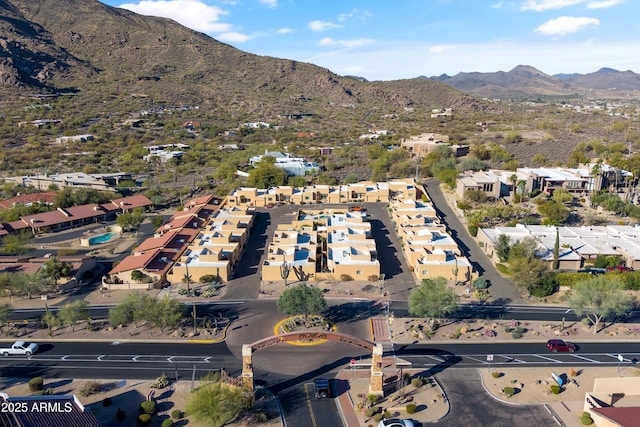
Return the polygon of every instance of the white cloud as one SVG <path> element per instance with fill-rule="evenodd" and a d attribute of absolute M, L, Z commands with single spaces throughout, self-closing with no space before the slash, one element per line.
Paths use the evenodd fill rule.
<path fill-rule="evenodd" d="M 320 40 L 319 43 L 322 46 L 338 46 L 346 48 L 353 48 L 371 44 L 375 41 L 374 40 L 365 38 L 353 39 L 348 40 L 344 39 L 336 40 L 329 37 Z"/>
<path fill-rule="evenodd" d="M 491 5 L 491 8 L 497 9 L 501 9 L 504 5 L 502 1 L 498 1 L 498 2 Z"/>
<path fill-rule="evenodd" d="M 428 49 L 428 50 L 430 53 L 439 54 L 444 53 L 447 49 L 447 47 L 443 45 L 439 45 L 437 46 L 433 46 Z"/>
<path fill-rule="evenodd" d="M 525 11 L 528 10 L 539 12 L 547 10 L 558 9 L 579 4 L 584 2 L 586 0 L 526 0 L 521 6 L 521 10 Z"/>
<path fill-rule="evenodd" d="M 252 36 L 236 32 L 227 32 L 216 35 L 216 39 L 221 41 L 233 43 L 242 43 L 252 39 Z"/>
<path fill-rule="evenodd" d="M 349 12 L 340 14 L 336 19 L 340 22 L 343 22 L 352 18 L 362 21 L 365 21 L 373 15 L 372 13 L 367 10 L 363 9 L 354 9 Z"/>
<path fill-rule="evenodd" d="M 295 32 L 296 31 L 290 28 L 284 27 L 279 29 L 275 32 L 278 34 L 286 34 Z"/>
<path fill-rule="evenodd" d="M 577 32 L 589 26 L 596 26 L 600 24 L 599 20 L 595 18 L 562 16 L 548 21 L 544 23 L 535 29 L 536 32 L 546 35 L 559 36 Z"/>
<path fill-rule="evenodd" d="M 170 18 L 183 25 L 192 29 L 206 33 L 212 33 L 225 32 L 231 30 L 231 24 L 220 22 L 221 18 L 229 13 L 218 7 L 209 5 L 197 0 L 171 0 L 161 1 L 143 0 L 137 3 L 124 3 L 118 7 L 129 10 L 139 14 L 146 15 Z"/>
<path fill-rule="evenodd" d="M 624 0 L 601 0 L 599 1 L 594 1 L 587 3 L 587 7 L 591 9 L 598 9 L 612 7 L 623 3 Z"/>
<path fill-rule="evenodd" d="M 334 28 L 338 28 L 342 27 L 340 25 L 325 21 L 317 20 L 316 20 L 309 22 L 308 27 L 308 28 L 314 31 L 323 31 Z"/>
<path fill-rule="evenodd" d="M 277 8 L 278 4 L 278 0 L 259 0 L 261 4 L 265 5 L 266 7 L 273 8 Z"/>

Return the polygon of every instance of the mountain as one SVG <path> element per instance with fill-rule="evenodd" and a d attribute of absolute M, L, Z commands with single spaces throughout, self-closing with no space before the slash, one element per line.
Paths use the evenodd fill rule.
<path fill-rule="evenodd" d="M 573 73 L 569 74 L 548 75 L 532 67 L 520 65 L 507 72 L 502 71 L 486 73 L 466 73 L 462 72 L 454 76 L 442 75 L 429 78 L 447 84 L 471 95 L 486 97 L 510 97 L 544 95 L 562 95 L 569 96 L 596 90 L 609 92 L 613 94 L 640 90 L 640 75 L 630 71 L 621 72 L 610 68 L 603 68 L 594 73 L 584 74 Z"/>
<path fill-rule="evenodd" d="M 424 79 L 414 79 L 410 85 L 396 85 L 385 82 L 368 82 L 363 79 L 339 76 L 327 69 L 296 61 L 249 54 L 164 18 L 142 16 L 126 10 L 111 7 L 94 0 L 0 0 L 0 90 L 4 96 L 29 93 L 72 92 L 78 94 L 78 100 L 109 102 L 115 97 L 134 95 L 168 103 L 195 103 L 207 107 L 224 109 L 225 113 L 267 117 L 283 111 L 295 111 L 329 105 L 350 105 L 402 107 L 407 106 L 485 108 L 468 96 L 444 84 Z"/>
<path fill-rule="evenodd" d="M 574 86 L 587 89 L 613 90 L 622 91 L 636 91 L 640 90 L 640 75 L 630 71 L 620 71 L 609 68 L 602 68 L 595 72 L 582 75 L 578 74 L 574 78 L 570 80 Z"/>
<path fill-rule="evenodd" d="M 476 96 L 491 97 L 505 97 L 539 95 L 571 95 L 576 92 L 567 82 L 544 73 L 530 66 L 520 65 L 507 72 L 502 71 L 486 73 L 475 72 L 469 73 L 462 72 L 454 76 L 441 75 L 430 79 L 445 83 L 462 91 Z"/>

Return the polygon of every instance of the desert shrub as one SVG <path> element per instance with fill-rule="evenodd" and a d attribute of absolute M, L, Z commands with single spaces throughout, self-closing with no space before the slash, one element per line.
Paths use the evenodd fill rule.
<path fill-rule="evenodd" d="M 500 263 L 496 263 L 495 265 L 497 270 L 501 273 L 504 274 L 508 274 L 509 272 L 508 267 L 504 264 Z"/>
<path fill-rule="evenodd" d="M 487 289 L 489 286 L 489 282 L 485 279 L 483 277 L 479 277 L 473 281 L 473 288 L 476 289 L 480 290 Z"/>
<path fill-rule="evenodd" d="M 558 288 L 558 284 L 556 280 L 556 273 L 548 273 L 542 275 L 533 285 L 529 287 L 529 291 L 532 296 L 543 298 L 544 297 L 551 295 L 556 292 Z"/>
<path fill-rule="evenodd" d="M 207 274 L 209 275 L 204 275 L 200 278 L 199 282 L 205 284 L 216 282 L 222 282 L 221 278 L 217 275 L 213 274 Z"/>
<path fill-rule="evenodd" d="M 500 372 L 495 371 L 497 372 L 492 372 L 491 375 L 493 378 L 498 378 L 502 377 L 503 374 Z"/>
<path fill-rule="evenodd" d="M 378 413 L 373 416 L 373 418 L 374 422 L 378 423 L 380 421 L 384 418 L 384 415 L 382 413 Z"/>
<path fill-rule="evenodd" d="M 551 385 L 550 388 L 551 393 L 555 395 L 559 394 L 561 391 L 561 387 L 557 385 Z"/>
<path fill-rule="evenodd" d="M 111 406 L 112 402 L 112 399 L 110 397 L 106 397 L 108 398 L 103 399 L 102 404 L 102 406 L 107 407 Z"/>
<path fill-rule="evenodd" d="M 369 418 L 376 414 L 377 412 L 377 408 L 373 408 L 373 407 L 371 408 L 367 408 L 365 411 L 365 416 Z"/>
<path fill-rule="evenodd" d="M 33 392 L 40 391 L 44 390 L 44 381 L 42 377 L 35 377 L 28 381 L 29 392 Z"/>
<path fill-rule="evenodd" d="M 581 318 L 581 323 L 586 326 L 592 326 L 592 323 L 590 319 L 586 317 L 585 316 L 582 320 Z"/>
<path fill-rule="evenodd" d="M 148 425 L 151 419 L 151 415 L 146 413 L 138 416 L 138 425 L 143 426 Z"/>
<path fill-rule="evenodd" d="M 369 275 L 367 279 L 367 280 L 372 282 L 380 280 L 380 276 L 376 275 Z"/>
<path fill-rule="evenodd" d="M 162 422 L 161 427 L 173 427 L 174 422 L 170 419 L 166 419 Z"/>
<path fill-rule="evenodd" d="M 457 202 L 457 208 L 461 210 L 467 210 L 471 208 L 470 204 L 468 202 L 460 200 L 460 201 Z"/>
<path fill-rule="evenodd" d="M 471 224 L 469 225 L 468 226 L 468 231 L 471 236 L 476 237 L 478 232 L 478 226 Z"/>
<path fill-rule="evenodd" d="M 179 420 L 183 418 L 183 414 L 184 415 L 182 411 L 178 409 L 174 409 L 171 413 L 171 418 L 175 420 Z"/>
<path fill-rule="evenodd" d="M 81 387 L 79 392 L 81 396 L 86 397 L 87 397 L 100 393 L 102 390 L 102 386 L 99 382 L 93 381 L 89 381 L 84 383 Z"/>
<path fill-rule="evenodd" d="M 383 417 L 386 419 L 391 418 L 391 416 L 392 416 L 390 411 L 386 410 L 383 413 Z"/>
<path fill-rule="evenodd" d="M 507 386 L 509 387 L 504 387 L 502 391 L 503 391 L 504 394 L 510 397 L 514 395 L 515 393 L 515 389 L 512 387 Z"/>
<path fill-rule="evenodd" d="M 141 403 L 140 407 L 140 411 L 143 413 L 148 414 L 152 414 L 156 412 L 157 405 L 155 401 L 151 400 L 147 401 L 145 401 Z"/>
<path fill-rule="evenodd" d="M 152 384 L 151 384 L 150 388 L 155 389 L 162 389 L 168 386 L 170 382 L 169 379 L 165 373 L 162 373 L 159 377 L 158 376 Z"/>
<path fill-rule="evenodd" d="M 406 405 L 406 412 L 409 414 L 413 414 L 416 412 L 417 408 L 416 404 L 412 403 L 410 403 Z"/>
<path fill-rule="evenodd" d="M 590 413 L 585 411 L 586 412 L 583 412 L 581 419 L 581 424 L 584 425 L 592 425 L 594 422 L 592 418 L 591 417 Z"/>
<path fill-rule="evenodd" d="M 353 277 L 347 274 L 342 274 L 340 277 L 340 281 L 352 281 L 354 280 Z"/>
<path fill-rule="evenodd" d="M 519 331 L 518 329 L 514 329 L 511 333 L 513 339 L 519 339 L 523 336 L 523 332 Z"/>
<path fill-rule="evenodd" d="M 422 379 L 420 378 L 415 378 L 411 380 L 411 385 L 416 388 L 421 387 L 424 383 Z"/>

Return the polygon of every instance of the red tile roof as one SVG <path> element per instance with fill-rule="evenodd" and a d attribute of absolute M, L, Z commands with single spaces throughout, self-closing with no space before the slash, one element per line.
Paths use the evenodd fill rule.
<path fill-rule="evenodd" d="M 42 203 L 51 204 L 54 202 L 57 192 L 38 192 L 40 193 L 26 194 L 19 195 L 10 199 L 0 201 L 0 209 L 7 209 L 11 208 L 17 204 L 27 205 L 39 202 Z"/>
<path fill-rule="evenodd" d="M 159 247 L 158 249 L 152 250 L 142 253 L 134 255 L 130 255 L 126 257 L 113 268 L 109 273 L 110 275 L 115 274 L 126 271 L 139 270 L 143 270 L 147 266 L 156 255 L 160 253 L 161 249 Z"/>
<path fill-rule="evenodd" d="M 140 207 L 148 207 L 153 206 L 153 202 L 144 195 L 136 195 L 112 200 L 111 203 L 120 209 L 127 210 L 134 209 Z"/>
<path fill-rule="evenodd" d="M 640 418 L 640 407 L 604 407 L 600 408 L 593 408 L 591 410 L 604 417 L 621 427 L 633 427 L 638 426 L 638 421 Z"/>

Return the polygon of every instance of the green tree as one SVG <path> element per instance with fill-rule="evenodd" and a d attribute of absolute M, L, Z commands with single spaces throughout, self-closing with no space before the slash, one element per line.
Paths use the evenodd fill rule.
<path fill-rule="evenodd" d="M 133 281 L 140 282 L 144 279 L 145 275 L 142 271 L 136 269 L 131 272 L 131 278 Z"/>
<path fill-rule="evenodd" d="M 78 322 L 82 320 L 87 320 L 89 317 L 88 303 L 83 300 L 77 300 L 63 305 L 58 314 L 60 321 L 63 325 L 68 325 L 72 327 L 72 332 L 75 332 L 75 327 Z"/>
<path fill-rule="evenodd" d="M 9 304 L 4 304 L 0 305 L 0 333 L 4 332 L 3 331 L 3 327 L 6 325 L 10 318 L 11 313 L 13 312 L 13 307 Z"/>
<path fill-rule="evenodd" d="M 2 240 L 2 246 L 0 250 L 3 254 L 12 255 L 19 255 L 30 251 L 29 242 L 32 237 L 29 233 L 30 232 L 22 231 L 16 234 L 9 234 L 5 236 Z"/>
<path fill-rule="evenodd" d="M 437 318 L 445 316 L 456 311 L 458 298 L 454 290 L 447 287 L 447 282 L 446 278 L 440 277 L 432 279 L 423 279 L 421 283 L 418 287 L 411 290 L 409 297 L 408 309 L 411 314 L 422 317 L 427 319 L 430 329 L 435 331 Z"/>
<path fill-rule="evenodd" d="M 109 320 L 112 325 L 126 325 L 133 323 L 138 328 L 142 322 L 149 320 L 149 316 L 153 309 L 155 298 L 137 291 L 132 291 L 118 304 L 109 310 Z"/>
<path fill-rule="evenodd" d="M 192 417 L 203 425 L 214 427 L 220 427 L 225 425 L 237 418 L 243 407 L 243 398 L 241 389 L 237 387 L 219 382 L 207 381 L 205 379 L 205 383 L 191 392 L 186 407 L 186 412 Z"/>
<path fill-rule="evenodd" d="M 559 268 L 559 263 L 560 245 L 559 230 L 560 229 L 556 228 L 556 237 L 554 245 L 553 256 L 553 269 L 556 270 Z"/>
<path fill-rule="evenodd" d="M 560 204 L 564 204 L 573 200 L 573 195 L 563 188 L 559 188 L 555 189 L 552 196 L 552 200 L 557 203 Z"/>
<path fill-rule="evenodd" d="M 510 249 L 508 261 L 509 265 L 508 270 L 511 277 L 515 285 L 523 289 L 528 289 L 535 285 L 536 282 L 548 268 L 547 264 L 542 260 L 536 256 L 536 250 L 539 243 L 533 238 L 525 238 L 513 244 Z"/>
<path fill-rule="evenodd" d="M 621 315 L 628 311 L 634 305 L 634 298 L 625 291 L 623 283 L 618 277 L 605 275 L 600 275 L 578 282 L 573 288 L 573 293 L 568 299 L 569 306 L 579 315 L 584 314 L 592 322 L 594 327 L 593 331 L 595 335 L 599 330 L 600 322 L 610 315 Z"/>
<path fill-rule="evenodd" d="M 287 173 L 281 168 L 275 166 L 273 157 L 265 156 L 256 166 L 256 167 L 249 172 L 248 183 L 252 186 L 258 188 L 268 188 L 274 186 L 281 186 L 285 184 L 287 180 Z"/>
<path fill-rule="evenodd" d="M 174 299 L 167 297 L 161 300 L 156 299 L 150 310 L 150 321 L 163 332 L 169 328 L 173 328 L 179 323 L 182 318 L 186 308 L 184 304 Z"/>
<path fill-rule="evenodd" d="M 283 314 L 288 315 L 302 315 L 306 326 L 308 320 L 308 316 L 312 314 L 319 314 L 327 308 L 327 304 L 322 289 L 315 287 L 310 287 L 303 283 L 291 288 L 285 290 L 277 301 L 278 310 Z"/>
<path fill-rule="evenodd" d="M 144 220 L 144 212 L 142 208 L 136 208 L 129 212 L 125 212 L 120 214 L 116 219 L 117 224 L 121 226 L 125 230 L 133 229 L 136 232 L 140 225 Z"/>
<path fill-rule="evenodd" d="M 538 210 L 544 217 L 543 223 L 547 225 L 562 225 L 568 219 L 570 212 L 568 208 L 564 204 L 553 201 L 548 201 L 538 206 Z"/>
<path fill-rule="evenodd" d="M 498 241 L 496 244 L 496 253 L 498 258 L 501 262 L 505 262 L 508 260 L 510 251 L 510 236 L 506 234 L 500 234 L 498 237 Z"/>
<path fill-rule="evenodd" d="M 57 287 L 59 280 L 64 277 L 68 277 L 71 273 L 73 269 L 71 263 L 61 262 L 57 256 L 53 256 L 46 261 L 43 265 L 42 271 L 45 277 L 50 278 L 54 283 Z"/>

